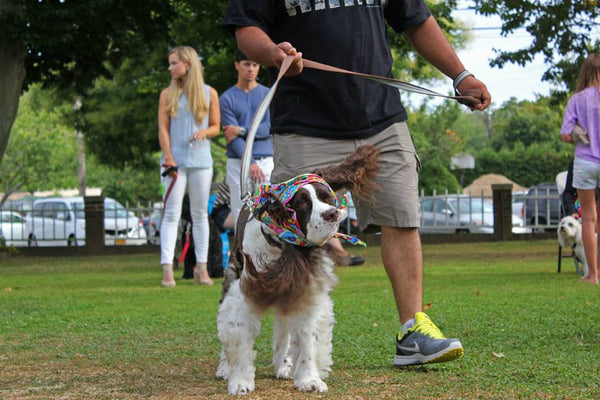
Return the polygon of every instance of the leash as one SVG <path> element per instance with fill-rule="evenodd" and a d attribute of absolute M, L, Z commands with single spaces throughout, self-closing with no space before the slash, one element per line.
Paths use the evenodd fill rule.
<path fill-rule="evenodd" d="M 259 125 L 263 118 L 271 102 L 280 81 L 289 68 L 293 60 L 294 56 L 287 56 L 284 60 L 280 68 L 279 73 L 275 82 L 261 101 L 253 117 L 251 125 L 246 137 L 246 142 L 242 158 L 240 175 L 241 191 L 241 197 L 242 203 L 251 206 L 251 192 L 249 182 L 249 172 L 252 156 L 252 148 Z M 466 105 L 476 105 L 481 101 L 473 96 L 467 96 L 461 95 L 457 96 L 445 95 L 426 88 L 396 79 L 355 72 L 305 59 L 303 59 L 303 64 L 304 68 L 310 68 L 324 71 L 340 73 L 360 77 L 384 84 L 405 91 L 425 95 L 457 100 Z"/>
<path fill-rule="evenodd" d="M 174 175 L 176 176 L 172 176 L 172 180 L 165 194 L 163 201 L 163 212 L 168 199 L 173 188 L 177 180 L 177 174 Z M 164 171 L 161 173 L 162 177 L 166 177 L 168 175 L 173 171 L 177 172 L 178 168 L 177 166 L 168 165 L 163 163 L 163 167 L 169 167 Z"/>
<path fill-rule="evenodd" d="M 190 223 L 188 223 L 186 227 L 185 238 L 186 240 L 180 256 L 178 260 L 178 262 L 182 262 L 184 261 L 190 246 Z"/>

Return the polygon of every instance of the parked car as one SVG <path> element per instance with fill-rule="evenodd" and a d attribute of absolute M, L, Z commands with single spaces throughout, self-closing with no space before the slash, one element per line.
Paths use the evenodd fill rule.
<path fill-rule="evenodd" d="M 521 214 L 522 218 L 528 225 L 533 227 L 538 230 L 555 230 L 561 218 L 560 211 L 560 199 L 557 188 L 555 183 L 541 183 L 530 188 L 526 195 Z"/>
<path fill-rule="evenodd" d="M 29 246 L 77 246 L 85 244 L 85 210 L 83 196 L 66 198 L 47 198 L 34 201 L 33 209 L 26 219 L 26 235 Z M 104 213 L 105 245 L 141 245 L 146 243 L 146 233 L 139 219 L 130 213 L 119 203 L 115 200 L 110 198 L 104 198 Z"/>
<path fill-rule="evenodd" d="M 147 239 L 149 244 L 160 245 L 160 229 L 162 218 L 162 210 L 153 210 L 147 218 L 147 222 L 146 225 L 148 234 Z"/>
<path fill-rule="evenodd" d="M 421 203 L 421 226 L 419 230 L 422 234 L 433 233 L 493 233 L 494 229 L 494 219 L 493 202 L 480 197 L 473 197 L 458 195 L 453 196 L 435 196 L 422 198 Z M 512 233 L 527 233 L 532 231 L 528 228 L 524 227 L 524 222 L 518 215 L 512 215 Z"/>
<path fill-rule="evenodd" d="M 27 242 L 27 236 L 25 226 L 25 219 L 19 213 L 11 211 L 0 211 L 0 235 L 4 240 L 6 246 L 24 246 Z"/>

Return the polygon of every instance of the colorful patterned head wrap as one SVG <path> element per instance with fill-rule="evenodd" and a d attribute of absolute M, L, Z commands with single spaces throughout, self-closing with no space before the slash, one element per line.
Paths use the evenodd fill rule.
<path fill-rule="evenodd" d="M 304 174 L 279 184 L 269 185 L 262 185 L 256 192 L 251 201 L 251 208 L 255 217 L 278 235 L 283 240 L 294 245 L 308 247 L 317 246 L 318 244 L 308 240 L 304 235 L 297 220 L 295 212 L 293 209 L 286 207 L 291 217 L 281 221 L 277 221 L 269 216 L 268 212 L 263 211 L 268 202 L 274 199 L 278 201 L 284 206 L 286 206 L 298 190 L 302 187 L 309 184 L 316 183 L 324 185 L 331 193 L 335 199 L 335 208 L 344 209 L 347 207 L 347 197 L 344 196 L 339 206 L 334 192 L 326 181 L 319 176 L 314 174 Z M 338 232 L 334 236 L 347 241 L 352 244 L 366 247 L 366 244 L 355 237 L 343 234 Z"/>

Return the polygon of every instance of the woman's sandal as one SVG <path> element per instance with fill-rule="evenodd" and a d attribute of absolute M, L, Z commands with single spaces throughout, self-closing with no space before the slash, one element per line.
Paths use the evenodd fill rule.
<path fill-rule="evenodd" d="M 199 267 L 195 267 L 193 271 L 194 279 L 195 283 L 199 285 L 205 285 L 209 286 L 215 284 L 212 280 L 208 275 L 208 273 L 206 269 L 203 270 L 206 271 L 206 278 L 203 278 Z"/>
<path fill-rule="evenodd" d="M 161 283 L 162 288 L 163 287 L 170 288 L 174 288 L 176 285 L 173 274 L 172 266 L 166 266 L 166 265 L 162 267 L 163 269 L 163 279 Z M 167 279 L 165 281 L 165 275 L 167 275 Z"/>

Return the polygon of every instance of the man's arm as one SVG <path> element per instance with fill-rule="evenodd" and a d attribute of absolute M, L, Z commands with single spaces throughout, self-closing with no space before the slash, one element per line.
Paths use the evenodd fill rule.
<path fill-rule="evenodd" d="M 465 68 L 445 36 L 434 17 L 431 16 L 423 22 L 405 31 L 405 34 L 417 52 L 443 73 L 454 80 Z M 475 106 L 474 109 L 483 110 L 488 107 L 491 101 L 491 97 L 485 85 L 473 76 L 469 76 L 461 81 L 458 88 L 461 94 L 466 95 L 470 95 L 481 99 L 481 103 Z"/>

